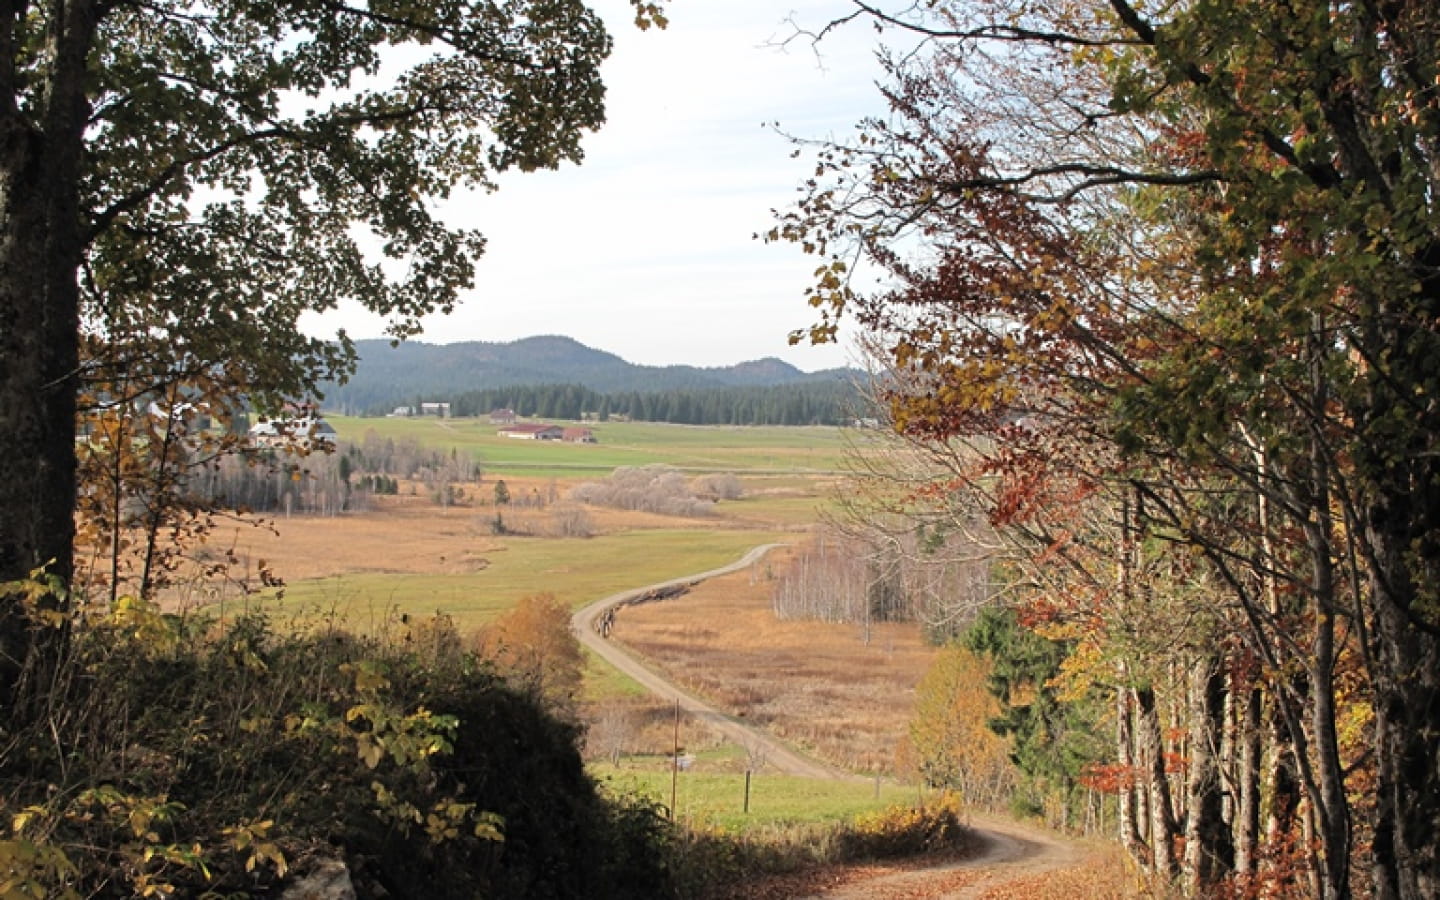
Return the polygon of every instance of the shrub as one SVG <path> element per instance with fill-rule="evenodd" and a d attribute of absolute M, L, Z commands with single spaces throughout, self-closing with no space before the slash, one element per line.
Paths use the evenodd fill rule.
<path fill-rule="evenodd" d="M 736 500 L 741 498 L 744 494 L 743 484 L 737 476 L 732 473 L 713 473 L 696 477 L 691 483 L 691 489 L 697 496 L 711 500 Z"/>
<path fill-rule="evenodd" d="M 20 896 L 187 896 L 266 893 L 284 881 L 292 864 L 306 855 L 344 855 L 361 896 L 490 897 L 664 897 L 669 891 L 644 810 L 606 804 L 580 766 L 578 727 L 551 714 L 536 694 L 510 685 L 464 646 L 444 619 L 394 628 L 384 641 L 324 628 L 310 633 L 278 632 L 262 614 L 227 623 L 167 617 L 151 606 L 127 600 L 105 614 L 77 619 L 54 678 L 31 701 L 45 706 L 30 722 L 6 721 L 0 749 L 0 868 Z"/>
<path fill-rule="evenodd" d="M 714 502 L 697 496 L 678 469 L 663 465 L 648 465 L 639 467 L 619 467 L 604 481 L 583 483 L 570 491 L 570 498 L 583 503 L 668 515 L 692 517 L 713 515 Z"/>
<path fill-rule="evenodd" d="M 850 828 L 839 834 L 839 855 L 844 859 L 883 859 L 943 851 L 960 851 L 969 848 L 970 832 L 963 824 L 959 797 L 953 794 L 944 794 L 939 800 L 922 806 L 894 808 L 858 817 Z"/>

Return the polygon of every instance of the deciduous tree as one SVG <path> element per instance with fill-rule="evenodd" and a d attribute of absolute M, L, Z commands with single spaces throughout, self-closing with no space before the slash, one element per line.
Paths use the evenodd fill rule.
<path fill-rule="evenodd" d="M 994 696 L 986 688 L 991 668 L 983 658 L 957 643 L 942 649 L 917 688 L 916 704 L 910 727 L 910 740 L 919 761 L 921 774 L 932 785 L 957 789 L 965 803 L 994 808 L 1006 803 L 1016 784 L 1006 742 L 987 726 L 1001 711 Z"/>
<path fill-rule="evenodd" d="M 478 648 L 482 656 L 495 662 L 502 673 L 546 701 L 554 709 L 572 714 L 578 695 L 584 663 L 580 644 L 571 627 L 569 610 L 551 594 L 527 595 L 514 608 L 480 631 L 477 636 Z"/>
<path fill-rule="evenodd" d="M 312 392 L 321 379 L 342 375 L 353 360 L 348 338 L 331 343 L 305 337 L 296 326 L 301 315 L 353 300 L 389 318 L 395 336 L 413 334 L 422 315 L 452 308 L 485 244 L 474 230 L 449 226 L 436 215 L 435 205 L 457 189 L 491 189 L 498 173 L 580 161 L 580 137 L 604 121 L 599 66 L 611 46 L 601 22 L 581 0 L 465 0 L 417 5 L 313 0 L 139 3 L 128 0 L 19 0 L 0 5 L 0 460 L 0 584 L 42 567 L 65 579 L 72 567 L 77 395 L 87 380 L 130 387 L 94 398 L 103 407 L 202 378 L 223 381 L 234 404 L 250 397 L 263 408 Z M 12 674 L 28 654 L 14 596 L 7 589 L 0 612 L 0 662 Z M 664 23 L 659 4 L 635 1 L 640 24 Z M 89 353 L 80 353 L 82 333 L 95 338 Z"/>
<path fill-rule="evenodd" d="M 811 301 L 822 313 L 808 337 L 831 339 L 838 315 L 852 313 L 882 336 L 895 368 L 923 373 L 920 389 L 894 395 L 896 427 L 938 443 L 961 436 L 992 441 L 975 473 L 992 478 L 995 521 L 1024 529 L 1062 500 L 1067 483 L 1134 498 L 1131 530 L 1140 540 L 1176 542 L 1204 558 L 1272 688 L 1269 696 L 1314 827 L 1313 884 L 1324 897 L 1351 894 L 1354 820 L 1346 780 L 1365 760 L 1342 756 L 1337 676 L 1359 657 L 1369 680 L 1379 800 L 1371 819 L 1370 883 L 1379 897 L 1424 897 L 1440 889 L 1440 762 L 1432 736 L 1440 725 L 1440 498 L 1440 414 L 1432 362 L 1440 353 L 1440 15 L 1431 4 L 1225 2 L 1147 10 L 1122 1 L 1025 4 L 985 0 L 906 7 L 903 13 L 856 1 L 853 14 L 921 38 L 921 50 L 893 62 L 892 118 L 866 123 L 854 145 L 822 148 L 816 181 L 775 231 L 826 257 Z M 889 274 L 891 289 L 861 295 L 850 279 L 860 260 Z M 1083 471 L 1069 464 L 1078 446 L 1097 450 Z"/>

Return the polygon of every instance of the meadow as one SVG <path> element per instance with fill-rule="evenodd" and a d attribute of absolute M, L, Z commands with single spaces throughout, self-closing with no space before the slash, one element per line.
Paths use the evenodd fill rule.
<path fill-rule="evenodd" d="M 242 586 L 254 586 L 262 568 L 285 580 L 283 609 L 338 617 L 366 629 L 397 615 L 449 614 L 463 630 L 484 624 L 528 594 L 550 593 L 572 608 L 619 591 L 717 567 L 761 543 L 796 541 L 835 504 L 839 470 L 850 438 L 833 428 L 683 426 L 624 422 L 592 424 L 601 443 L 587 444 L 517 440 L 497 435 L 497 427 L 484 419 L 364 418 L 330 417 L 343 447 L 377 439 L 414 440 L 427 448 L 470 455 L 481 464 L 477 482 L 464 485 L 461 502 L 437 506 L 418 485 L 403 485 L 398 495 L 375 497 L 369 510 L 332 517 L 271 516 L 216 534 L 211 559 L 228 552 L 240 561 L 235 577 Z M 586 509 L 590 537 L 546 537 L 548 507 L 579 482 L 607 477 L 617 466 L 665 464 L 692 474 L 726 472 L 742 478 L 744 497 L 716 502 L 712 516 L 685 518 L 599 508 Z M 503 479 L 512 502 L 502 508 L 494 503 L 496 484 Z M 496 533 L 496 515 L 503 519 L 507 533 Z"/>
<path fill-rule="evenodd" d="M 695 826 L 719 828 L 731 832 L 772 829 L 801 824 L 844 822 L 859 814 L 880 808 L 917 803 L 920 798 L 914 787 L 883 780 L 825 781 L 773 774 L 752 774 L 749 780 L 749 806 L 746 810 L 746 773 L 742 770 L 705 771 L 705 766 L 711 759 L 728 755 L 726 747 L 698 757 L 690 770 L 671 773 L 667 758 L 636 758 L 619 767 L 604 763 L 592 765 L 591 771 L 613 791 L 641 794 L 668 807 L 671 801 L 673 780 L 676 820 Z"/>
<path fill-rule="evenodd" d="M 342 444 L 389 437 L 474 456 L 482 471 L 457 504 L 442 505 L 407 483 L 396 496 L 376 497 L 370 510 L 331 517 L 272 517 L 262 526 L 241 526 L 216 537 L 240 562 L 237 581 L 254 583 L 262 567 L 284 579 L 283 592 L 264 591 L 257 600 L 274 614 L 300 623 L 337 619 L 360 631 L 377 632 L 400 619 L 445 614 L 465 633 L 494 619 L 526 595 L 549 592 L 571 609 L 621 591 L 722 566 L 760 543 L 800 546 L 817 523 L 835 509 L 851 433 L 821 428 L 732 428 L 623 423 L 594 424 L 600 443 L 587 446 L 500 438 L 487 420 L 334 418 Z M 912 692 L 932 653 L 913 626 L 885 626 L 862 634 L 855 626 L 776 621 L 769 610 L 770 581 L 789 556 L 781 549 L 750 569 L 704 583 L 676 599 L 622 610 L 614 636 L 691 690 L 823 758 L 863 774 L 854 781 L 807 782 L 766 772 L 762 760 L 685 724 L 684 741 L 699 762 L 683 775 L 681 813 L 701 824 L 761 830 L 786 823 L 830 821 L 897 802 L 915 802 L 915 792 L 894 782 L 896 750 L 903 740 Z M 661 785 L 668 804 L 670 716 L 633 683 L 598 660 L 590 660 L 582 698 L 582 713 L 591 723 L 596 772 L 615 786 L 653 794 Z M 743 497 L 716 502 L 712 515 L 684 518 L 587 506 L 592 537 L 543 537 L 545 519 L 573 485 L 608 475 L 616 466 L 660 463 L 695 474 L 734 473 L 744 486 Z M 746 767 L 755 768 L 750 815 L 739 812 Z M 511 497 L 534 501 L 496 507 L 493 485 L 503 478 Z M 517 532 L 496 533 L 492 523 L 498 511 Z M 877 794 L 872 774 L 886 774 Z"/>
<path fill-rule="evenodd" d="M 486 472 L 502 477 L 591 476 L 622 466 L 665 464 L 690 472 L 727 472 L 780 475 L 836 474 L 842 469 L 845 450 L 854 435 L 832 427 L 731 426 L 692 426 L 637 422 L 582 423 L 594 432 L 598 443 L 586 444 L 511 439 L 498 434 L 498 426 L 485 419 L 402 418 L 326 416 L 343 440 L 361 442 L 368 431 L 381 438 L 420 440 L 424 445 L 470 454 Z"/>
<path fill-rule="evenodd" d="M 274 523 L 275 531 L 254 530 L 245 535 L 244 552 L 271 567 L 285 580 L 282 609 L 336 617 L 366 632 L 396 615 L 421 617 L 443 612 L 464 632 L 484 624 L 529 594 L 549 593 L 571 608 L 627 589 L 711 569 L 733 561 L 756 544 L 797 537 L 777 530 L 633 527 L 584 538 L 564 539 L 490 535 L 483 526 L 484 517 L 466 508 L 384 505 L 365 514 L 324 520 L 298 517 Z"/>
<path fill-rule="evenodd" d="M 915 688 L 937 651 L 925 641 L 917 625 L 901 623 L 852 624 L 777 620 L 771 609 L 771 575 L 788 565 L 789 550 L 772 552 L 759 573 L 740 572 L 705 581 L 684 594 L 664 601 L 625 608 L 617 615 L 612 637 L 675 681 L 735 717 L 751 722 L 837 767 L 861 774 L 907 778 L 913 774 L 906 737 Z M 662 715 L 651 713 L 656 722 L 646 733 L 645 749 L 657 751 L 669 745 Z"/>

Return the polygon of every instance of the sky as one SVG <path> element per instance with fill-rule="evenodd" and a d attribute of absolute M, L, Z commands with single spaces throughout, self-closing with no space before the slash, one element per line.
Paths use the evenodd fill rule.
<path fill-rule="evenodd" d="M 854 354 L 844 346 L 788 346 L 787 334 L 814 321 L 803 294 L 819 261 L 788 244 L 766 244 L 752 237 L 773 225 L 772 209 L 787 207 L 798 198 L 797 188 L 813 171 L 813 158 L 791 158 L 792 145 L 767 122 L 806 138 L 844 137 L 864 115 L 882 113 L 872 28 L 856 23 L 828 37 L 818 48 L 803 38 L 778 46 L 798 25 L 816 29 L 848 8 L 844 0 L 672 0 L 668 29 L 636 30 L 627 0 L 593 0 L 615 38 L 615 51 L 602 72 L 607 86 L 607 124 L 586 139 L 584 164 L 559 171 L 503 175 L 499 192 L 453 198 L 444 211 L 449 221 L 482 229 L 489 245 L 475 272 L 476 286 L 451 315 L 426 318 L 422 342 L 507 341 L 538 334 L 563 334 L 637 364 L 721 366 L 775 355 L 807 371 L 849 364 Z M 354 338 L 383 337 L 384 321 L 357 308 L 348 307 L 304 323 L 310 333 L 326 337 L 342 326 Z"/>

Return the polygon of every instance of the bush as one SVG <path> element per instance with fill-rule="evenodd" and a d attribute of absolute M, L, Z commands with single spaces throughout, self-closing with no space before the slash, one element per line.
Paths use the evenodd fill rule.
<path fill-rule="evenodd" d="M 0 724 L 0 866 L 21 896 L 186 896 L 266 893 L 283 883 L 297 859 L 341 855 L 349 862 L 360 897 L 664 897 L 670 892 L 658 855 L 653 811 L 606 803 L 580 765 L 577 726 L 554 717 L 533 692 L 514 688 L 470 652 L 444 619 L 397 628 L 385 642 L 324 628 L 310 633 L 279 632 L 260 614 L 225 624 L 165 616 L 146 604 L 126 600 L 104 615 L 76 621 L 53 678 L 30 698 L 40 714 Z"/>
<path fill-rule="evenodd" d="M 971 832 L 963 825 L 959 797 L 953 794 L 944 794 L 938 801 L 924 806 L 891 809 L 858 817 L 851 828 L 839 834 L 839 855 L 845 859 L 883 859 L 946 851 L 960 851 L 970 848 Z"/>
<path fill-rule="evenodd" d="M 582 503 L 675 516 L 697 517 L 713 515 L 714 501 L 698 498 L 679 470 L 663 465 L 648 465 L 639 467 L 619 467 L 604 481 L 583 483 L 571 490 L 570 497 Z"/>
<path fill-rule="evenodd" d="M 731 473 L 716 473 L 699 476 L 691 482 L 691 489 L 697 496 L 711 500 L 736 500 L 741 498 L 744 494 L 743 484 L 737 476 Z"/>

